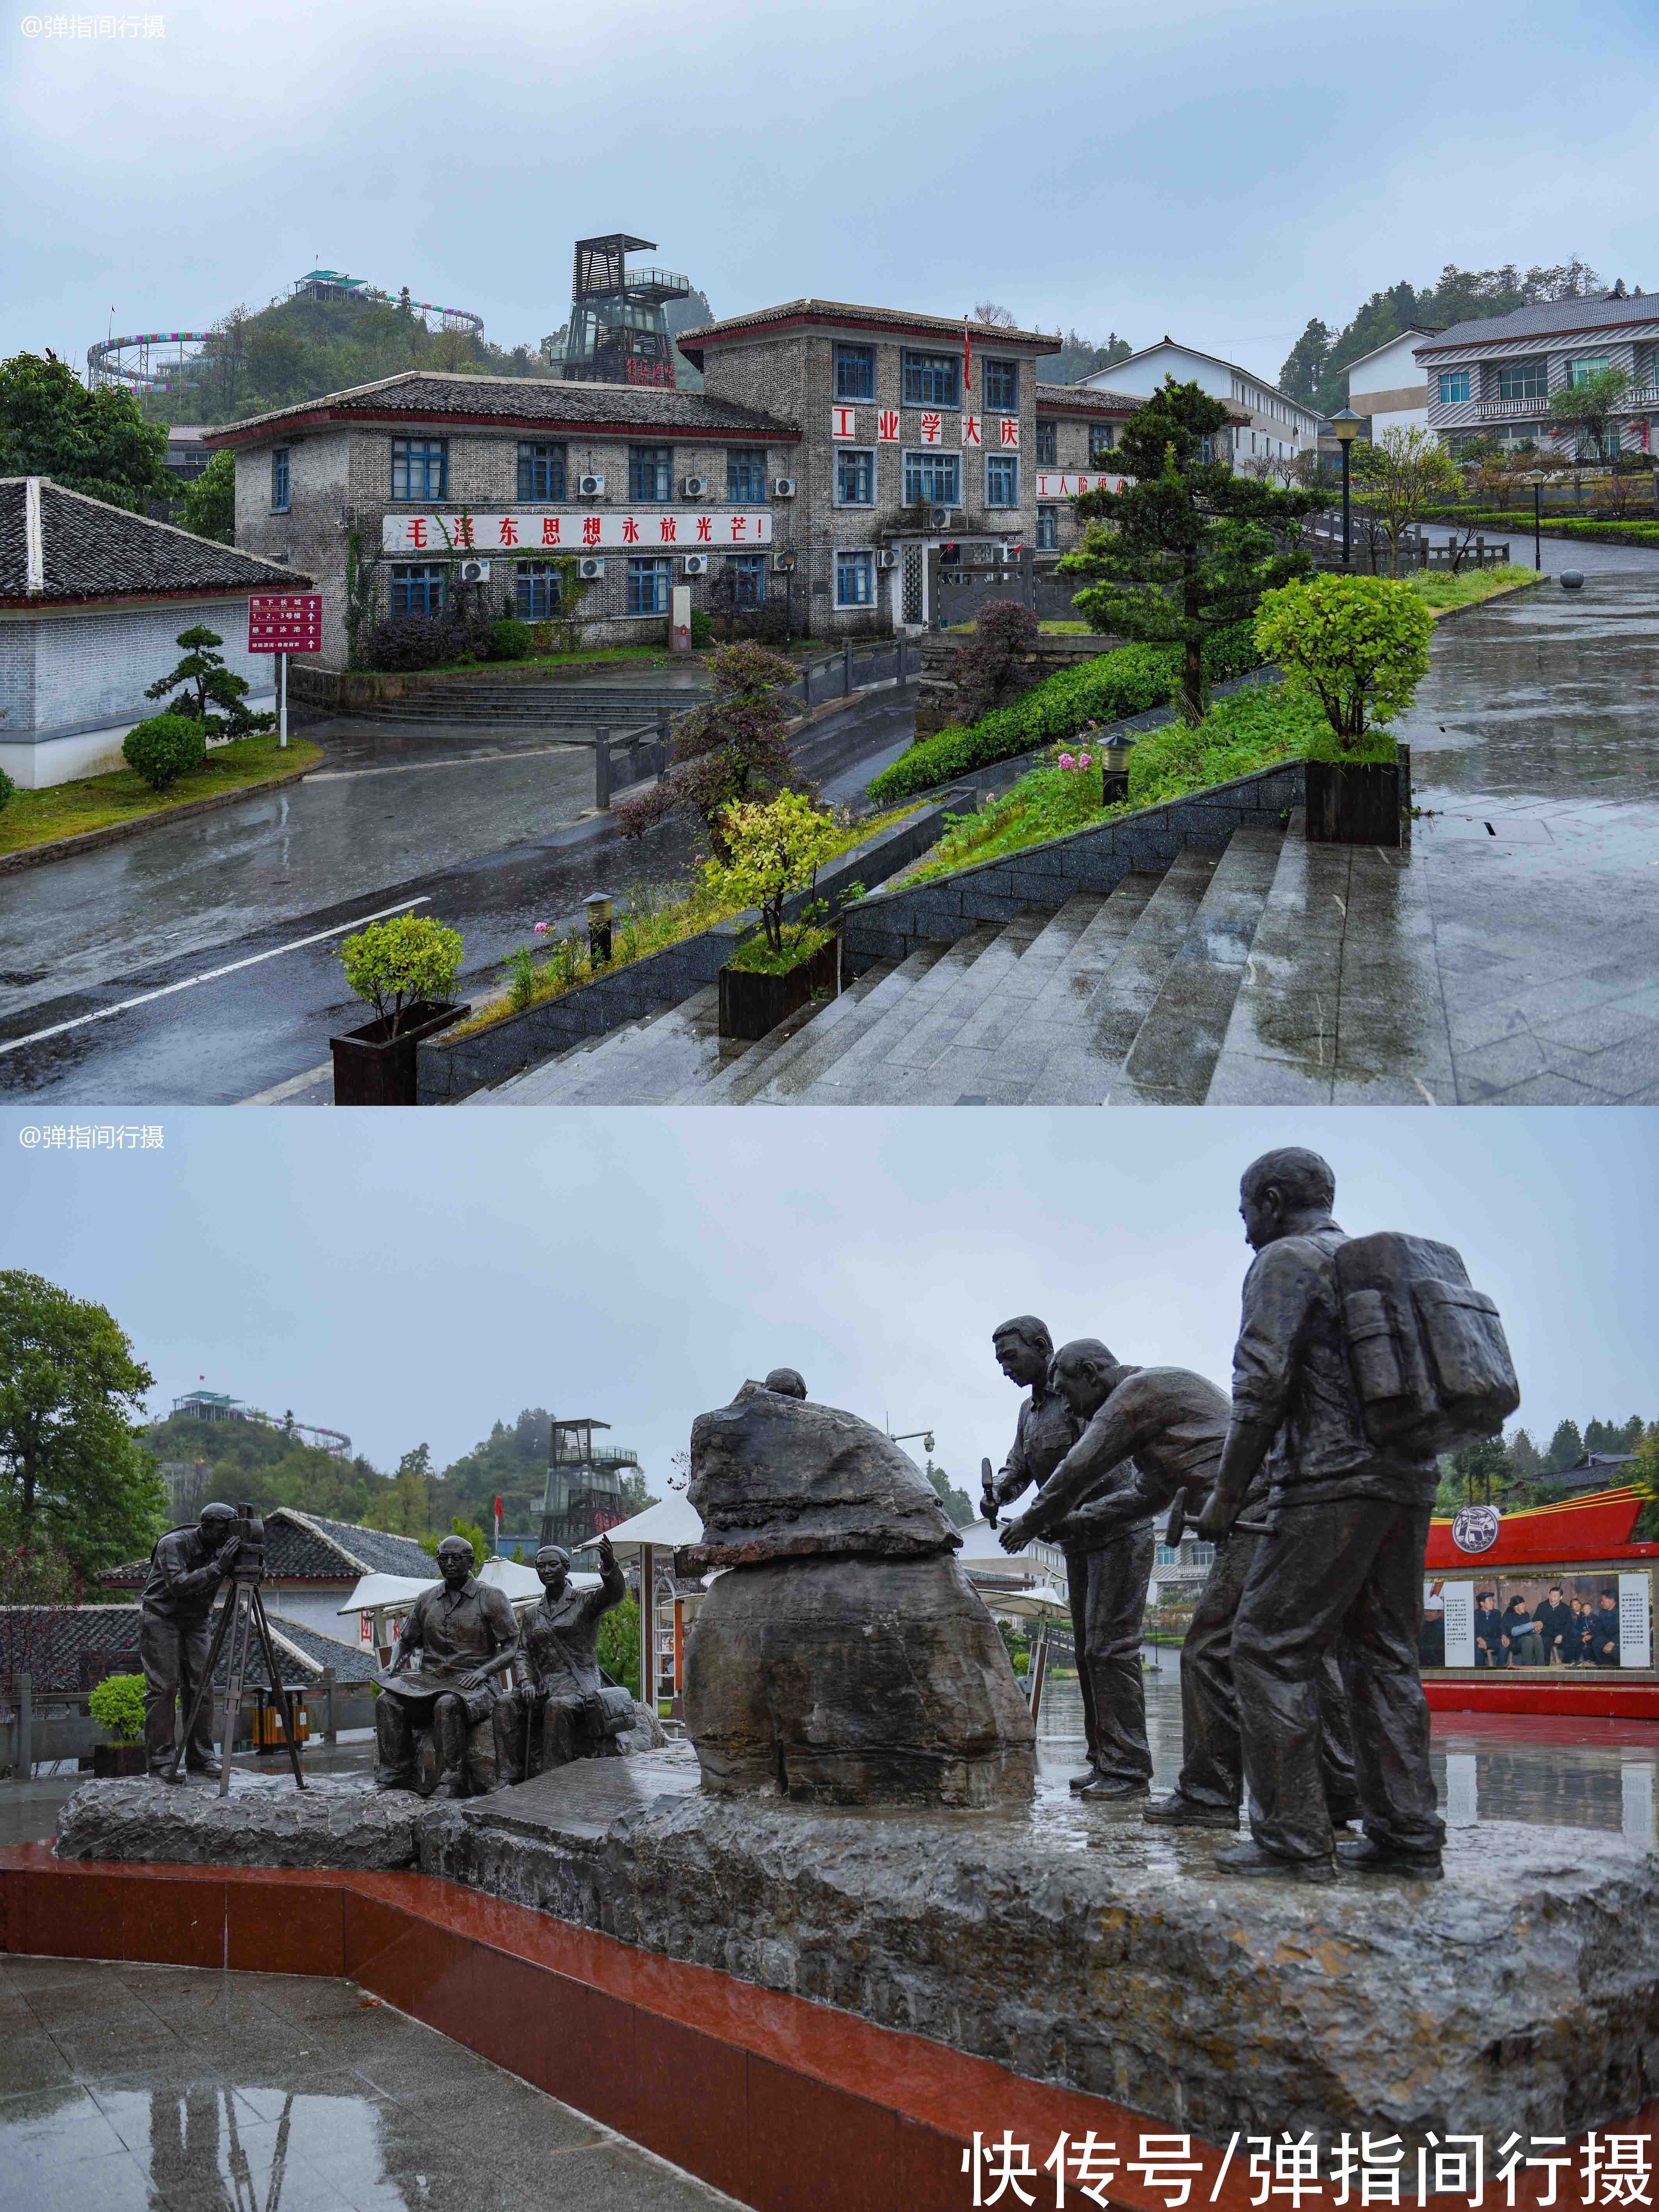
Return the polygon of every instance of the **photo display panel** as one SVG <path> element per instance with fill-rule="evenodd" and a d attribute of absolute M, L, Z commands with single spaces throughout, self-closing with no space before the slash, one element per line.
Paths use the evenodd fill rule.
<path fill-rule="evenodd" d="M 1540 1566 L 1492 1571 L 1485 1576 L 1428 1577 L 1425 1580 L 1419 1662 L 1425 1670 L 1587 1668 L 1647 1669 L 1652 1667 L 1652 1571 Z"/>

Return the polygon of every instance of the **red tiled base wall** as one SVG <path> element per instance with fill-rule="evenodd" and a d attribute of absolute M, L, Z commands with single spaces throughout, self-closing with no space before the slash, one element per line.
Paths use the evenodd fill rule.
<path fill-rule="evenodd" d="M 1133 2158 L 1141 2137 L 1170 2127 L 1094 2097 L 1037 2082 L 939 2044 L 626 1945 L 612 1938 L 421 1875 L 58 1862 L 46 1844 L 0 1848 L 0 1948 L 13 1952 L 343 1977 L 762 2212 L 966 2212 L 973 2200 L 962 2156 L 973 2135 L 1028 2143 L 1039 2167 L 1062 2132 L 1075 2140 L 1091 2129 Z M 1241 2151 L 1222 2179 L 1222 2150 L 1194 2139 L 1190 2154 L 1202 2166 L 1188 2203 L 1245 2212 L 1255 2197 Z M 1113 2203 L 1142 2212 L 1169 2212 L 1169 2197 L 1123 2172 L 1113 2185 Z M 1659 2127 L 1659 2103 L 1626 2125 Z M 1544 2185 L 1516 2193 L 1524 2212 Z M 1053 2203 L 1047 2178 L 1034 2197 Z"/>
<path fill-rule="evenodd" d="M 1594 1679 L 1569 1685 L 1552 1680 L 1528 1680 L 1504 1674 L 1495 1680 L 1424 1680 L 1425 1697 L 1431 1711 L 1613 1717 L 1659 1723 L 1659 1682 L 1622 1685 Z"/>

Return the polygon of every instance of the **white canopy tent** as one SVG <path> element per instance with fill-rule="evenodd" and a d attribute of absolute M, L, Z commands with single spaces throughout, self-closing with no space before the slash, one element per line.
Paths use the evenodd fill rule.
<path fill-rule="evenodd" d="M 656 1588 L 654 1578 L 656 1553 L 702 1542 L 704 1529 L 700 1516 L 682 1492 L 671 1490 L 666 1497 L 606 1533 L 613 1550 L 623 1557 L 636 1555 L 639 1560 L 641 1632 L 641 1701 L 654 1712 L 659 1673 L 655 1629 Z M 677 1656 L 683 1642 L 683 1617 L 680 1601 L 676 1598 L 675 1649 Z M 677 1667 L 674 1685 L 677 1695 L 682 1687 Z"/>

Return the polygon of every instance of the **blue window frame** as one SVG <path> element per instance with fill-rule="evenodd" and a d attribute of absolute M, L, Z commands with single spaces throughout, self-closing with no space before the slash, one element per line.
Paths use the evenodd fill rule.
<path fill-rule="evenodd" d="M 986 359 L 983 368 L 984 389 L 984 407 L 988 410 L 1017 411 L 1018 407 L 1018 362 L 1012 361 Z"/>
<path fill-rule="evenodd" d="M 727 451 L 726 497 L 729 502 L 751 504 L 765 501 L 767 495 L 767 455 L 765 448 L 732 448 Z"/>
<path fill-rule="evenodd" d="M 1547 364 L 1544 357 L 1503 362 L 1498 368 L 1498 397 L 1506 400 L 1547 398 Z"/>
<path fill-rule="evenodd" d="M 905 349 L 902 355 L 902 399 L 906 405 L 957 406 L 960 358 L 954 353 L 933 354 Z"/>
<path fill-rule="evenodd" d="M 447 441 L 392 439 L 391 495 L 392 501 L 444 500 L 447 498 Z"/>
<path fill-rule="evenodd" d="M 836 606 L 841 607 L 866 607 L 874 604 L 874 563 L 872 552 L 867 551 L 838 551 L 836 557 Z"/>
<path fill-rule="evenodd" d="M 1019 498 L 1018 456 L 997 453 L 986 456 L 985 463 L 985 501 L 988 507 L 1010 507 L 1018 506 Z"/>
<path fill-rule="evenodd" d="M 1057 465 L 1057 423 L 1053 420 L 1038 419 L 1036 427 L 1036 455 L 1037 465 L 1052 468 Z"/>
<path fill-rule="evenodd" d="M 1468 403 L 1471 396 L 1471 374 L 1469 369 L 1440 372 L 1438 381 L 1439 398 L 1442 404 Z"/>
<path fill-rule="evenodd" d="M 1091 468 L 1108 465 L 1115 446 L 1115 425 L 1108 422 L 1091 422 L 1089 427 L 1088 453 Z"/>
<path fill-rule="evenodd" d="M 765 556 L 754 554 L 729 556 L 725 563 L 726 572 L 732 579 L 733 606 L 737 608 L 757 608 L 764 604 L 767 571 Z"/>
<path fill-rule="evenodd" d="M 668 613 L 670 605 L 672 563 L 668 559 L 635 556 L 629 560 L 627 613 L 640 616 Z"/>
<path fill-rule="evenodd" d="M 926 501 L 948 506 L 960 506 L 959 454 L 923 448 L 904 454 L 904 497 L 907 503 Z"/>
<path fill-rule="evenodd" d="M 288 511 L 290 502 L 289 447 L 275 448 L 272 454 L 270 504 L 273 512 Z"/>
<path fill-rule="evenodd" d="M 391 616 L 394 617 L 435 616 L 442 612 L 446 601 L 447 571 L 446 563 L 392 565 L 391 572 Z"/>
<path fill-rule="evenodd" d="M 515 612 L 521 620 L 549 620 L 559 613 L 562 598 L 560 570 L 551 562 L 520 562 L 515 569 Z"/>
<path fill-rule="evenodd" d="M 520 442 L 518 447 L 517 497 L 521 502 L 563 501 L 567 496 L 567 448 L 563 443 Z"/>
<path fill-rule="evenodd" d="M 1039 505 L 1036 513 L 1036 548 L 1040 550 L 1058 550 L 1058 508 L 1052 505 Z"/>
<path fill-rule="evenodd" d="M 629 501 L 653 503 L 666 503 L 672 496 L 672 448 L 669 447 L 629 447 Z"/>
<path fill-rule="evenodd" d="M 836 448 L 836 505 L 873 505 L 875 498 L 875 451 L 842 447 Z"/>
<path fill-rule="evenodd" d="M 875 357 L 873 346 L 837 343 L 834 348 L 835 398 L 844 400 L 872 399 L 875 396 Z"/>

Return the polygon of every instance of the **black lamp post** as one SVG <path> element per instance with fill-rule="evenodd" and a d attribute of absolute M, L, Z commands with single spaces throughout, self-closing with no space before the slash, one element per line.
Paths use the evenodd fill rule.
<path fill-rule="evenodd" d="M 1363 418 L 1346 406 L 1332 416 L 1332 430 L 1341 447 L 1342 469 L 1343 566 L 1345 574 L 1352 568 L 1351 495 L 1351 447 L 1363 425 Z"/>

